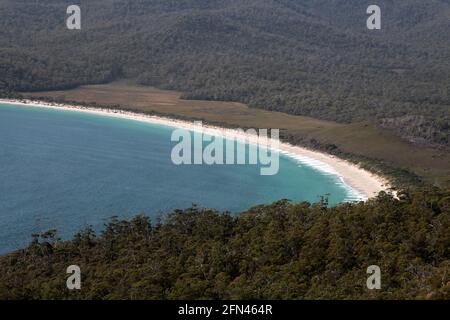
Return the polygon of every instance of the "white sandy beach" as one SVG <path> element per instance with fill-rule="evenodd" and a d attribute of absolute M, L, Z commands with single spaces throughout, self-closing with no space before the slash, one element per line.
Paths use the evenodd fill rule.
<path fill-rule="evenodd" d="M 315 151 L 302 147 L 280 142 L 277 149 L 282 153 L 297 160 L 302 164 L 308 165 L 328 174 L 332 174 L 338 176 L 344 185 L 350 188 L 352 200 L 366 200 L 375 196 L 381 191 L 388 191 L 391 187 L 388 181 L 384 178 L 361 168 L 350 162 L 325 153 Z M 50 103 L 27 100 L 4 100 L 0 99 L 0 103 L 20 105 L 91 113 L 114 117 L 118 117 L 150 123 L 185 129 L 193 131 L 201 131 L 205 134 L 216 136 L 230 137 L 243 142 L 254 144 L 258 144 L 258 137 L 253 135 L 245 134 L 236 130 L 206 125 L 200 127 L 192 122 L 179 120 L 112 109 L 105 109 L 62 104 Z"/>

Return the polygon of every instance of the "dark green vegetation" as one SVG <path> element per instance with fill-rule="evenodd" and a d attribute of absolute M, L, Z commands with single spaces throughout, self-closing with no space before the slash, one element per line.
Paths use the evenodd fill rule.
<path fill-rule="evenodd" d="M 81 1 L 82 15 L 82 31 L 70 31 L 65 28 L 65 9 L 73 0 L 36 1 L 32 0 L 10 0 L 0 2 L 0 87 L 4 92 L 62 89 L 72 88 L 83 84 L 104 83 L 123 78 L 132 78 L 143 84 L 182 91 L 187 99 L 238 101 L 255 107 L 342 122 L 371 121 L 409 140 L 430 145 L 449 145 L 450 71 L 450 3 L 446 0 L 407 0 L 403 1 L 377 0 L 382 10 L 382 31 L 366 30 L 366 8 L 374 1 L 362 0 L 187 0 L 179 1 L 157 0 L 97 0 Z"/>
<path fill-rule="evenodd" d="M 75 235 L 71 241 L 57 241 L 53 230 L 35 237 L 28 248 L 0 258 L 0 299 L 64 299 L 68 298 L 123 299 L 303 299 L 333 298 L 380 299 L 450 299 L 450 191 L 429 190 L 402 193 L 399 201 L 384 193 L 366 203 L 346 204 L 327 209 L 325 201 L 312 205 L 308 203 L 291 204 L 287 201 L 280 201 L 271 205 L 255 207 L 236 217 L 196 207 L 171 213 L 160 223 L 151 224 L 145 216 L 139 216 L 128 222 L 113 218 L 98 237 L 88 228 Z M 66 290 L 66 268 L 73 264 L 80 265 L 82 273 L 82 288 L 79 292 Z M 371 291 L 366 288 L 366 270 L 369 265 L 380 265 L 382 289 Z"/>

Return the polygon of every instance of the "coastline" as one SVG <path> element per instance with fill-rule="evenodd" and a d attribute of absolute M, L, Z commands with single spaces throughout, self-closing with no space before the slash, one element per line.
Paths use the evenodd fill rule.
<path fill-rule="evenodd" d="M 366 200 L 374 197 L 381 191 L 386 191 L 392 187 L 385 178 L 370 172 L 348 161 L 326 153 L 312 150 L 280 141 L 277 150 L 283 155 L 296 160 L 303 165 L 306 165 L 319 171 L 338 177 L 340 181 L 348 190 L 352 200 Z M 164 117 L 143 114 L 116 109 L 96 108 L 65 104 L 53 103 L 24 99 L 0 99 L 0 103 L 63 110 L 89 113 L 138 121 L 194 131 L 200 131 L 205 134 L 232 138 L 252 144 L 258 144 L 258 137 L 253 135 L 245 134 L 234 129 L 208 125 L 204 124 L 200 127 L 192 122 Z"/>

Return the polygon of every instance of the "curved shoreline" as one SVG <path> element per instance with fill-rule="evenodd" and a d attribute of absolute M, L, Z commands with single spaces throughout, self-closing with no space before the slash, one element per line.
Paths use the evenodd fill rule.
<path fill-rule="evenodd" d="M 351 199 L 356 200 L 366 200 L 375 196 L 381 191 L 386 191 L 392 187 L 386 179 L 361 168 L 350 162 L 322 152 L 312 150 L 280 141 L 278 151 L 282 154 L 299 162 L 325 173 L 337 176 L 348 190 Z M 204 125 L 200 128 L 192 122 L 138 113 L 116 109 L 111 109 L 88 107 L 66 104 L 50 103 L 25 99 L 20 100 L 0 99 L 0 103 L 63 110 L 90 113 L 107 116 L 127 119 L 195 131 L 201 131 L 202 133 L 215 136 L 230 137 L 230 133 L 237 140 L 243 141 L 252 144 L 258 144 L 258 137 L 242 133 L 234 129 L 230 129 L 216 126 Z"/>

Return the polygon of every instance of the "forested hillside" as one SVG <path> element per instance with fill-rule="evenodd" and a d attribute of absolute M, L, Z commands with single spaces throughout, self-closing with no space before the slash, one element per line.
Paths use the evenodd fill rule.
<path fill-rule="evenodd" d="M 403 1 L 375 0 L 382 10 L 382 30 L 366 30 L 366 8 L 375 1 L 361 0 L 184 0 L 180 1 L 158 0 L 93 0 L 85 1 L 51 0 L 45 1 L 23 0 L 5 0 L 0 2 L 0 89 L 4 92 L 73 88 L 82 84 L 103 83 L 122 78 L 131 78 L 141 83 L 185 92 L 185 98 L 239 101 L 255 107 L 343 122 L 370 120 L 414 142 L 444 145 L 449 145 L 450 73 L 450 3 L 446 0 L 407 0 Z M 66 7 L 78 2 L 82 11 L 82 30 L 65 29 Z"/>
<path fill-rule="evenodd" d="M 384 193 L 366 203 L 346 204 L 327 209 L 325 201 L 312 205 L 308 203 L 292 204 L 284 200 L 271 205 L 255 207 L 237 216 L 196 207 L 171 213 L 160 223 L 152 223 L 143 215 L 128 221 L 113 218 L 98 236 L 89 227 L 76 235 L 71 241 L 58 241 L 53 230 L 35 236 L 29 247 L 0 258 L 0 299 L 254 299 L 450 299 L 450 191 L 432 190 L 402 194 L 399 201 Z M 81 290 L 70 291 L 66 287 L 68 265 L 77 265 L 81 268 L 82 280 Z M 381 290 L 367 290 L 367 268 L 372 264 L 381 268 Z"/>

